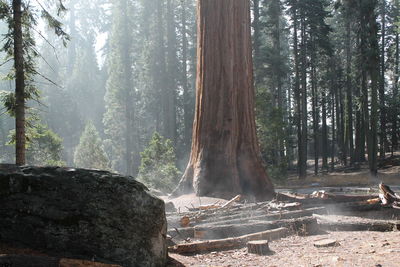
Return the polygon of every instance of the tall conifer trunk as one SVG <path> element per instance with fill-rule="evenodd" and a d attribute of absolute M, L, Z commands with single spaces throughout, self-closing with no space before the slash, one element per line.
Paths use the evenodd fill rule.
<path fill-rule="evenodd" d="M 191 156 L 186 170 L 174 194 L 189 192 L 194 190 L 198 196 L 215 196 L 228 198 L 238 194 L 253 196 L 257 199 L 268 199 L 274 196 L 273 185 L 269 179 L 263 165 L 258 144 L 256 133 L 254 109 L 254 96 L 250 20 L 250 8 L 248 0 L 199 0 L 197 4 L 198 14 L 198 58 L 196 104 L 193 132 Z"/>
<path fill-rule="evenodd" d="M 393 94 L 393 99 L 395 104 L 398 98 L 398 92 L 399 72 L 399 61 L 400 63 L 399 56 L 400 51 L 399 46 L 400 41 L 399 34 L 399 26 L 395 25 L 395 62 L 394 71 Z M 397 125 L 398 127 L 398 113 L 399 109 L 398 108 L 396 104 L 392 115 L 392 137 L 391 135 L 392 146 L 391 150 L 392 154 L 398 149 L 398 133 L 399 131 Z M 396 22 L 399 22 L 399 1 L 395 0 L 395 3 L 394 3 Z"/>
<path fill-rule="evenodd" d="M 300 163 L 301 165 L 301 171 L 299 175 L 299 179 L 305 179 L 307 175 L 308 138 L 308 128 L 307 121 L 308 123 L 307 90 L 307 44 L 306 21 L 304 12 L 303 10 L 300 17 L 301 25 L 301 67 L 302 65 L 301 72 L 301 126 L 302 130 L 301 139 L 301 144 L 302 148 L 301 151 L 302 155 Z"/>
<path fill-rule="evenodd" d="M 295 98 L 296 113 L 295 118 L 296 118 L 297 134 L 297 150 L 298 148 L 297 166 L 298 176 L 301 177 L 305 171 L 304 169 L 304 165 L 302 164 L 303 160 L 302 131 L 302 123 L 301 125 L 302 117 L 301 101 L 300 84 L 300 65 L 298 43 L 298 24 L 297 5 L 296 7 L 297 2 L 295 2 L 292 12 L 293 20 L 293 47 L 295 70 L 294 94 Z"/>
<path fill-rule="evenodd" d="M 121 42 L 120 51 L 121 55 L 124 53 L 128 53 L 128 55 L 122 58 L 123 85 L 124 89 L 124 109 L 126 126 L 125 131 L 125 150 L 126 172 L 127 175 L 134 175 L 137 173 L 138 169 L 137 163 L 134 165 L 133 155 L 133 151 L 138 151 L 134 149 L 135 143 L 133 138 L 134 132 L 135 105 L 134 102 L 134 90 L 132 90 L 132 79 L 131 60 L 131 56 L 129 55 L 131 42 L 130 38 L 126 38 Z M 128 2 L 124 0 L 121 3 L 122 12 L 124 20 L 122 24 L 124 34 L 128 35 L 128 20 L 127 22 Z"/>
<path fill-rule="evenodd" d="M 346 112 L 347 116 L 346 135 L 346 147 L 349 147 L 350 165 L 354 164 L 354 144 L 353 133 L 354 135 L 353 128 L 353 100 L 352 89 L 351 70 L 352 72 L 351 63 L 352 59 L 351 48 L 351 14 L 348 6 L 346 10 L 346 18 L 345 16 L 346 22 L 345 21 L 346 29 L 346 105 L 347 109 Z"/>
<path fill-rule="evenodd" d="M 322 109 L 322 155 L 322 170 L 327 172 L 328 168 L 328 136 L 327 117 L 327 98 L 325 89 L 322 89 L 322 99 L 321 103 Z"/>
<path fill-rule="evenodd" d="M 190 145 L 191 135 L 192 119 L 190 109 L 190 98 L 188 78 L 188 67 L 187 63 L 188 57 L 188 48 L 187 27 L 186 0 L 181 0 L 181 24 L 182 46 L 182 69 L 181 80 L 183 91 L 183 98 L 184 132 L 184 145 L 185 149 L 189 149 Z"/>
<path fill-rule="evenodd" d="M 178 65 L 176 48 L 177 46 L 176 27 L 175 25 L 174 6 L 171 0 L 167 0 L 166 5 L 167 33 L 167 56 L 166 61 L 167 85 L 165 95 L 166 100 L 165 107 L 165 112 L 166 112 L 164 121 L 165 125 L 165 137 L 171 140 L 176 147 L 177 144 L 177 121 L 176 116 L 177 112 L 176 105 L 177 107 L 176 80 L 176 66 Z"/>
<path fill-rule="evenodd" d="M 378 33 L 378 25 L 376 21 L 376 15 L 374 10 L 377 3 L 377 0 L 371 0 L 370 7 L 368 14 L 369 32 L 368 30 L 369 36 L 368 37 L 370 50 L 368 54 L 369 54 L 369 72 L 371 83 L 371 104 L 370 125 L 368 135 L 369 140 L 367 141 L 368 153 L 368 157 L 370 172 L 373 177 L 376 177 L 378 172 L 377 167 L 378 143 L 378 122 L 379 118 L 378 111 L 378 98 L 379 66 L 379 56 Z"/>
<path fill-rule="evenodd" d="M 26 141 L 25 134 L 25 89 L 24 66 L 23 44 L 22 21 L 22 5 L 21 0 L 13 0 L 12 4 L 13 10 L 14 32 L 14 55 L 15 77 L 15 116 L 16 138 L 16 165 L 25 165 L 25 145 Z"/>
<path fill-rule="evenodd" d="M 379 150 L 381 158 L 385 158 L 386 149 L 387 145 L 386 130 L 386 119 L 385 96 L 385 53 L 386 31 L 386 1 L 381 1 L 381 44 L 380 67 L 380 71 L 379 94 L 380 118 L 380 150 Z"/>
<path fill-rule="evenodd" d="M 312 49 L 310 57 L 311 57 L 311 82 L 312 104 L 312 109 L 313 131 L 313 136 L 314 142 L 313 140 L 314 150 L 314 174 L 316 175 L 318 174 L 319 164 L 319 122 L 318 101 L 317 82 L 316 59 L 316 55 L 315 51 L 316 49 L 315 44 L 315 40 L 314 36 L 311 37 L 312 45 Z"/>

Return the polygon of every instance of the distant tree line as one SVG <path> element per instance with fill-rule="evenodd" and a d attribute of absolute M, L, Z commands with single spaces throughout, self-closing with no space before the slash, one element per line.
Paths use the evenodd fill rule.
<path fill-rule="evenodd" d="M 264 158 L 276 174 L 284 174 L 288 167 L 295 167 L 300 178 L 307 177 L 307 160 L 312 158 L 314 162 L 314 173 L 333 171 L 337 165 L 357 167 L 360 163 L 367 161 L 372 175 L 376 176 L 378 159 L 398 150 L 399 96 L 398 92 L 399 72 L 399 1 L 369 0 L 348 1 L 308 0 L 269 1 L 253 0 L 253 37 L 256 83 L 258 98 L 258 116 L 259 134 L 263 148 Z"/>

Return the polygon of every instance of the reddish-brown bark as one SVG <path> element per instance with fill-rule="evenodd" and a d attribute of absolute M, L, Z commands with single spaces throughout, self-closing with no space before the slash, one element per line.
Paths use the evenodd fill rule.
<path fill-rule="evenodd" d="M 183 193 L 194 190 L 200 196 L 215 196 L 229 198 L 238 194 L 254 196 L 258 199 L 267 199 L 273 196 L 274 188 L 264 168 L 260 153 L 256 132 L 254 109 L 253 67 L 252 62 L 250 18 L 249 0 L 199 0 L 197 5 L 198 13 L 198 52 L 196 107 L 193 130 L 193 138 L 189 163 L 180 183 L 174 193 Z"/>

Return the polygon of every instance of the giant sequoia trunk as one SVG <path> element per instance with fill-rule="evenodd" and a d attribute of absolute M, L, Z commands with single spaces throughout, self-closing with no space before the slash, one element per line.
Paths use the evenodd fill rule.
<path fill-rule="evenodd" d="M 266 173 L 260 155 L 256 133 L 254 110 L 254 97 L 250 21 L 249 0 L 198 0 L 198 59 L 196 105 L 192 144 L 190 161 L 180 183 L 174 193 L 176 194 L 189 192 L 194 190 L 198 196 L 215 196 L 228 198 L 238 194 L 254 196 L 258 199 L 267 199 L 272 197 L 274 192 L 273 186 Z"/>

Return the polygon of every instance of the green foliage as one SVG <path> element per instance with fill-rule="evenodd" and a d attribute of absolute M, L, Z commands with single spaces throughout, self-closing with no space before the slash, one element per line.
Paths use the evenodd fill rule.
<path fill-rule="evenodd" d="M 166 192 L 171 192 L 174 188 L 179 180 L 181 174 L 175 165 L 175 156 L 174 149 L 170 140 L 165 139 L 156 132 L 155 132 L 147 147 L 141 154 L 142 159 L 139 169 L 138 180 L 150 187 Z"/>
<path fill-rule="evenodd" d="M 30 128 L 30 141 L 27 145 L 27 156 L 26 154 L 27 163 L 33 165 L 42 165 L 59 166 L 63 166 L 66 164 L 61 160 L 62 146 L 62 139 L 45 125 L 41 124 L 38 124 Z"/>
<path fill-rule="evenodd" d="M 36 75 L 43 76 L 37 71 L 36 62 L 36 58 L 41 56 L 37 49 L 35 38 L 33 31 L 37 32 L 41 35 L 40 31 L 35 28 L 39 25 L 39 20 L 42 19 L 46 22 L 48 27 L 54 30 L 55 34 L 66 44 L 70 37 L 62 28 L 62 23 L 54 16 L 49 13 L 44 6 L 40 5 L 40 13 L 29 3 L 23 1 L 23 6 L 22 21 L 24 60 L 25 82 L 25 98 L 28 100 L 32 99 L 37 101 L 40 97 L 40 91 L 35 87 L 34 76 Z M 8 31 L 3 37 L 1 51 L 6 53 L 6 62 L 14 58 L 14 51 L 13 47 L 14 43 L 14 27 L 14 23 L 12 13 L 12 5 L 6 1 L 0 1 L 0 20 L 4 20 L 8 27 Z M 3 102 L 7 110 L 10 114 L 14 114 L 15 104 L 9 101 L 14 99 L 11 97 L 4 98 L 3 96 L 1 100 L 8 100 Z M 59 16 L 66 11 L 61 1 L 57 1 L 57 16 Z M 13 67 L 5 78 L 11 80 L 15 78 L 15 71 Z"/>
<path fill-rule="evenodd" d="M 74 163 L 76 167 L 87 168 L 109 170 L 109 160 L 107 155 L 104 150 L 103 143 L 94 125 L 90 122 L 86 124 L 84 132 L 83 132 L 78 145 L 76 148 L 74 155 Z"/>
<path fill-rule="evenodd" d="M 104 97 L 105 103 L 105 112 L 103 117 L 104 131 L 108 138 L 108 143 L 107 152 L 109 152 L 113 169 L 119 172 L 129 175 L 133 175 L 137 173 L 138 161 L 134 162 L 133 159 L 134 155 L 139 155 L 139 151 L 134 146 L 134 137 L 136 132 L 132 129 L 135 122 L 135 87 L 132 83 L 133 79 L 133 69 L 132 62 L 134 61 L 132 47 L 134 29 L 136 26 L 132 24 L 131 20 L 134 13 L 135 13 L 130 2 L 118 0 L 113 3 L 112 15 L 113 19 L 109 42 L 110 49 L 106 64 L 108 72 L 108 78 L 106 84 L 106 92 Z"/>
<path fill-rule="evenodd" d="M 44 6 L 39 2 L 37 2 L 38 6 L 34 6 L 28 1 L 21 1 L 22 6 L 21 19 L 22 41 L 22 55 L 23 59 L 24 85 L 20 90 L 23 90 L 24 103 L 33 100 L 39 103 L 40 93 L 35 80 L 35 76 L 39 76 L 51 82 L 48 78 L 43 76 L 37 69 L 37 58 L 43 56 L 38 52 L 34 31 L 47 42 L 38 27 L 40 20 L 43 20 L 49 28 L 53 29 L 56 35 L 64 42 L 64 46 L 69 39 L 69 35 L 63 31 L 61 22 L 45 9 L 51 5 Z M 32 164 L 61 164 L 59 157 L 61 146 L 60 139 L 53 135 L 43 125 L 35 125 L 38 121 L 35 109 L 28 109 L 28 104 L 23 107 L 28 111 L 25 118 L 26 136 L 27 141 L 31 143 L 31 152 L 27 152 L 28 158 L 30 153 L 32 157 L 28 162 Z M 3 52 L 5 56 L 5 62 L 0 65 L 12 62 L 17 55 L 14 54 L 14 42 L 16 42 L 14 31 L 15 23 L 14 18 L 13 1 L 6 1 L 0 0 L 0 20 L 6 24 L 6 29 L 1 42 L 0 52 Z M 7 113 L 12 117 L 16 117 L 16 94 L 13 92 L 3 92 L 0 93 L 0 99 Z M 15 66 L 10 64 L 9 70 L 6 71 L 5 80 L 14 80 L 16 76 Z M 59 0 L 55 5 L 57 9 L 57 16 L 60 16 L 65 10 L 61 0 Z M 15 139 L 15 134 L 12 134 L 11 144 Z M 42 147 L 42 145 L 49 146 L 49 148 Z M 54 145 L 59 147 L 55 149 Z"/>
<path fill-rule="evenodd" d="M 263 158 L 267 165 L 268 173 L 271 178 L 275 180 L 281 180 L 287 177 L 288 160 L 286 155 L 280 155 L 280 150 L 279 143 L 286 139 L 284 130 L 286 127 L 285 123 L 281 120 L 282 116 L 282 112 L 274 103 L 271 92 L 263 88 L 257 89 L 256 100 L 256 118 L 257 132 L 260 144 L 260 146 Z"/>
<path fill-rule="evenodd" d="M 0 91 L 0 100 L 2 104 L 6 108 L 7 112 L 10 116 L 14 116 L 15 114 L 15 95 L 13 92 L 7 91 Z"/>

